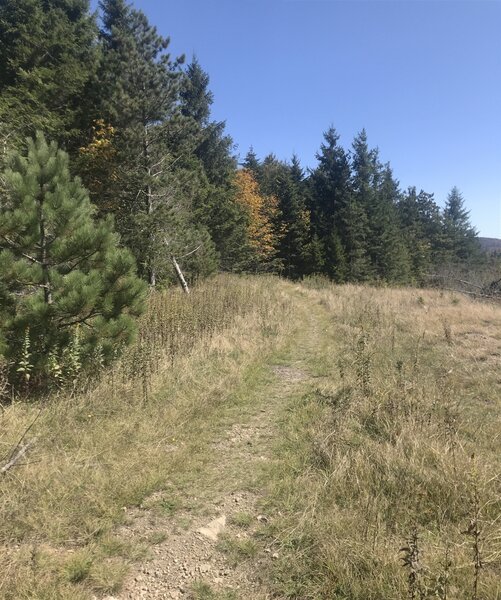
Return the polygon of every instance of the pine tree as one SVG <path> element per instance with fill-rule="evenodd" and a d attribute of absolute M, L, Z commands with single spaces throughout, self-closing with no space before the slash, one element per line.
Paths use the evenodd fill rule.
<path fill-rule="evenodd" d="M 53 3 L 42 0 L 3 0 L 0 4 L 0 122 L 6 124 L 10 142 L 15 146 L 21 146 L 26 135 L 32 135 L 39 128 L 71 149 L 82 137 L 82 129 L 86 126 L 82 98 L 86 97 L 90 82 L 97 67 L 98 54 L 96 44 L 97 28 L 94 17 L 89 11 L 89 0 L 59 0 Z"/>
<path fill-rule="evenodd" d="M 35 140 L 29 140 L 27 156 L 17 154 L 12 158 L 10 167 L 4 174 L 7 192 L 0 202 L 0 293 L 5 296 L 8 315 L 0 327 L 8 345 L 10 358 L 17 361 L 23 343 L 28 335 L 34 370 L 42 377 L 50 353 L 61 352 L 69 345 L 78 330 L 82 354 L 89 353 L 99 344 L 105 354 L 110 355 L 114 348 L 130 341 L 134 331 L 134 317 L 142 311 L 144 286 L 135 274 L 135 264 L 129 252 L 120 248 L 111 219 L 94 221 L 95 210 L 79 179 L 70 177 L 68 156 L 53 143 L 48 145 L 39 133 Z"/>

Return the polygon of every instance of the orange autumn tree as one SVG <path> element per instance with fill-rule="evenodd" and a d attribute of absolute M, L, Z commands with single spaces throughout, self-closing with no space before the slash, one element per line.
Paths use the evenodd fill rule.
<path fill-rule="evenodd" d="M 271 195 L 262 195 L 259 190 L 259 186 L 250 170 L 243 169 L 238 171 L 235 178 L 236 192 L 236 201 L 244 210 L 248 216 L 247 233 L 250 246 L 260 264 L 269 263 L 275 253 L 276 241 L 273 221 L 278 211 L 278 201 L 276 197 Z"/>

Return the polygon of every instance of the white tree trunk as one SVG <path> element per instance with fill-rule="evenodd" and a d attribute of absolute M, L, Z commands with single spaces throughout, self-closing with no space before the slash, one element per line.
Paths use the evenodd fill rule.
<path fill-rule="evenodd" d="M 171 259 L 175 269 L 178 278 L 183 290 L 186 294 L 189 294 L 190 292 L 188 285 L 176 259 L 173 255 Z"/>

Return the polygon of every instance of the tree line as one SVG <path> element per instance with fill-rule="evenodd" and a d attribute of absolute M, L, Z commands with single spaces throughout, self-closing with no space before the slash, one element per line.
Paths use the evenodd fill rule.
<path fill-rule="evenodd" d="M 224 122 L 212 119 L 209 77 L 195 57 L 188 65 L 183 58 L 170 56 L 169 39 L 162 36 L 142 12 L 123 0 L 101 0 L 98 13 L 91 13 L 89 0 L 1 0 L 0 5 L 0 138 L 1 144 L 0 221 L 0 355 L 15 356 L 18 368 L 23 356 L 37 356 L 44 369 L 60 367 L 62 353 L 68 356 L 78 330 L 79 352 L 111 354 L 117 342 L 129 339 L 147 286 L 168 285 L 175 277 L 172 259 L 177 257 L 190 281 L 217 271 L 275 272 L 296 279 L 318 272 L 337 282 L 419 282 L 438 265 L 462 263 L 479 259 L 478 241 L 459 190 L 453 187 L 442 211 L 431 194 L 413 187 L 402 192 L 389 164 L 382 164 L 377 149 L 370 147 L 364 129 L 356 136 L 350 149 L 341 147 L 338 133 L 330 127 L 319 148 L 316 167 L 305 171 L 296 156 L 285 162 L 271 154 L 260 161 L 251 147 L 240 166 Z"/>

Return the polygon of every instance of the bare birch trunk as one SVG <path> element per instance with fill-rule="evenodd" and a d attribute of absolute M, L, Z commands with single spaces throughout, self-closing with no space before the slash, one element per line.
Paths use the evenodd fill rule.
<path fill-rule="evenodd" d="M 190 292 L 188 285 L 176 259 L 173 255 L 171 259 L 175 269 L 178 278 L 183 290 L 186 294 L 189 294 Z"/>

